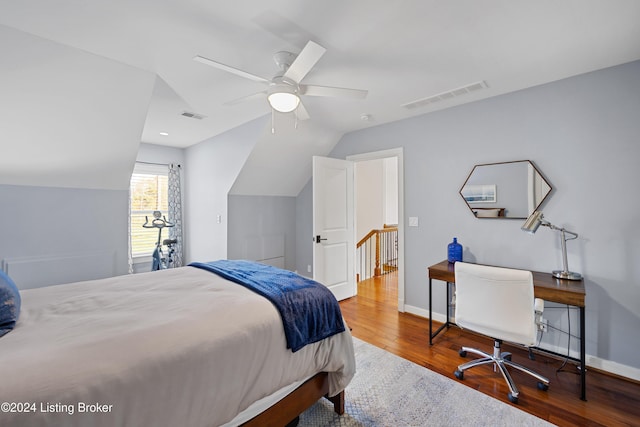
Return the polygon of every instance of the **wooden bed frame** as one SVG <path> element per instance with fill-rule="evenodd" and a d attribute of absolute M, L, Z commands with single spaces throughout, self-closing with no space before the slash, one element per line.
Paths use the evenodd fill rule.
<path fill-rule="evenodd" d="M 308 380 L 287 396 L 268 409 L 242 425 L 246 427 L 282 427 L 287 425 L 321 398 L 324 397 L 332 402 L 336 413 L 340 415 L 344 414 L 344 391 L 333 397 L 327 397 L 329 387 L 328 382 L 328 374 L 325 372 L 321 372 Z"/>

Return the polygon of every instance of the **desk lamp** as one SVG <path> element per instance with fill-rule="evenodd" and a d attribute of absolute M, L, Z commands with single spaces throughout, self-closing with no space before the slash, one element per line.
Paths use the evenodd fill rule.
<path fill-rule="evenodd" d="M 542 211 L 534 211 L 527 219 L 520 229 L 530 234 L 534 234 L 536 232 L 540 225 L 549 227 L 550 229 L 561 231 L 561 244 L 563 260 L 563 270 L 556 270 L 551 272 L 553 276 L 560 279 L 577 280 L 582 280 L 582 275 L 568 270 L 566 243 L 567 240 L 573 240 L 577 238 L 578 234 L 569 231 L 565 229 L 553 225 L 544 219 Z M 567 239 L 566 234 L 573 236 L 568 238 Z"/>

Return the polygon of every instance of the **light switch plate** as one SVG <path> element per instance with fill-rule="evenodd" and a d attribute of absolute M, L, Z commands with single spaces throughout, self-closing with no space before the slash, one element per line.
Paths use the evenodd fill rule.
<path fill-rule="evenodd" d="M 419 225 L 419 218 L 417 217 L 409 217 L 409 226 L 412 227 L 418 227 Z"/>

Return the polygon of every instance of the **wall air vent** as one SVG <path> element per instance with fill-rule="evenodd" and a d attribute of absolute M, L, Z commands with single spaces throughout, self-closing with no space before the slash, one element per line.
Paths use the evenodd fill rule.
<path fill-rule="evenodd" d="M 450 99 L 476 91 L 482 89 L 489 88 L 485 81 L 482 81 L 474 83 L 458 88 L 454 89 L 431 96 L 414 101 L 402 105 L 400 106 L 409 110 L 427 106 L 438 102 Z"/>
<path fill-rule="evenodd" d="M 190 118 L 201 120 L 206 117 L 206 116 L 192 112 L 184 111 L 180 114 L 185 117 Z"/>

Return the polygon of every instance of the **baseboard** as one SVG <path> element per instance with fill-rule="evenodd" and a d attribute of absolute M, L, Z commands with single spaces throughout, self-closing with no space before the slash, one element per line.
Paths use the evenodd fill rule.
<path fill-rule="evenodd" d="M 429 317 L 429 311 L 422 308 L 404 304 L 406 305 L 404 307 L 406 312 L 428 319 Z M 433 321 L 443 322 L 442 323 L 446 322 L 446 316 L 437 312 L 433 312 Z"/>
<path fill-rule="evenodd" d="M 608 373 L 627 378 L 636 381 L 640 381 L 640 369 L 625 365 L 612 361 L 586 354 L 586 366 Z M 545 343 L 544 345 L 539 348 L 551 351 L 559 355 L 567 355 L 567 348 L 565 347 L 556 346 Z M 580 356 L 578 351 L 570 350 L 568 355 L 572 358 L 579 360 Z"/>
<path fill-rule="evenodd" d="M 640 369 L 621 364 L 611 361 L 603 359 L 594 356 L 586 355 L 586 364 L 596 369 L 606 372 L 614 374 L 640 382 Z"/>
<path fill-rule="evenodd" d="M 612 361 L 600 358 L 587 354 L 586 357 L 586 365 L 595 369 L 612 374 L 630 379 L 636 381 L 640 381 L 640 369 L 625 365 Z M 428 319 L 429 317 L 429 311 L 422 308 L 408 305 L 404 306 L 406 312 Z M 560 354 L 566 354 L 567 349 L 549 345 L 544 345 L 543 349 L 551 351 Z M 433 320 L 443 323 L 447 320 L 444 314 L 433 312 Z M 574 358 L 579 359 L 579 353 L 572 350 L 569 355 Z"/>

